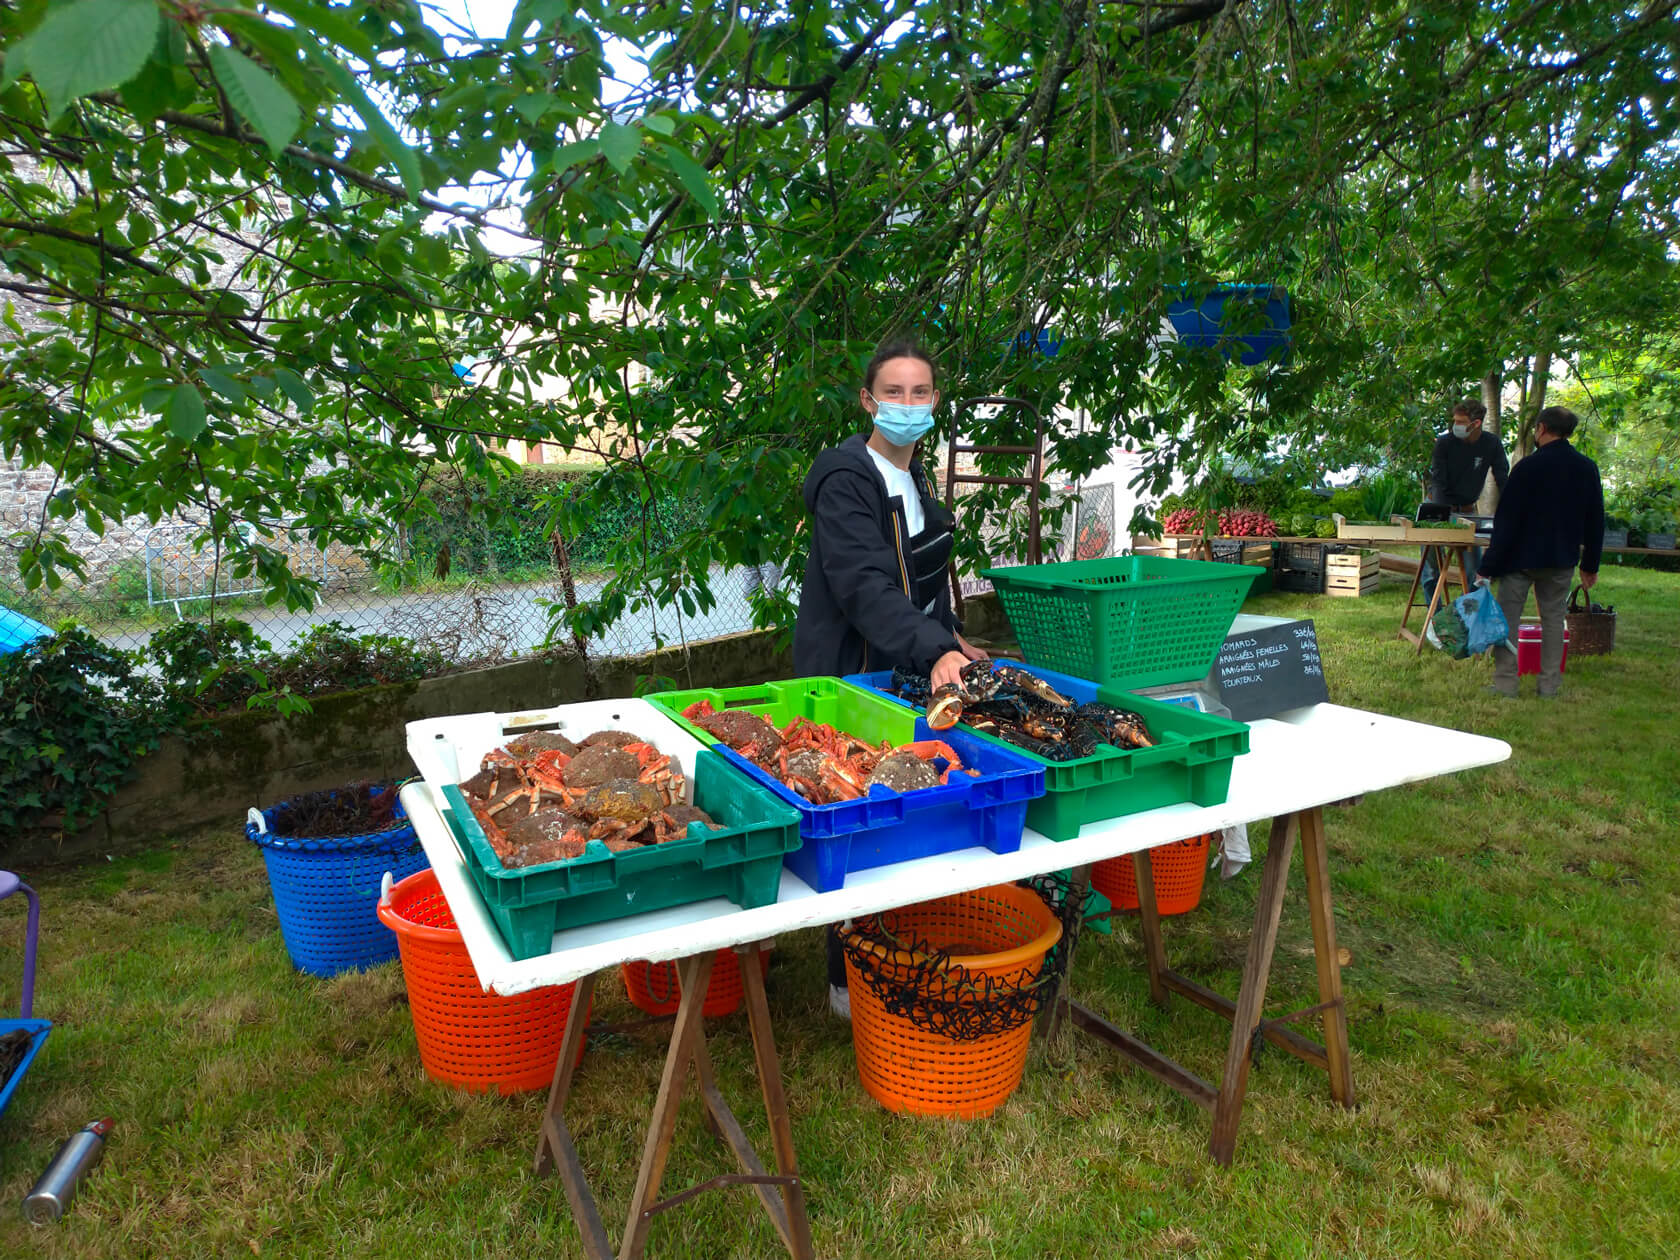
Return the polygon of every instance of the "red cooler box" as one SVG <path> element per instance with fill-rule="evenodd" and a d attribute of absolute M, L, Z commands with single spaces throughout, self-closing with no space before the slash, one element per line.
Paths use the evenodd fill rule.
<path fill-rule="evenodd" d="M 1518 676 L 1539 675 L 1541 668 L 1541 627 L 1539 623 L 1524 621 L 1518 626 Z M 1563 656 L 1560 666 L 1560 672 L 1566 671 L 1570 636 L 1565 627 Z"/>

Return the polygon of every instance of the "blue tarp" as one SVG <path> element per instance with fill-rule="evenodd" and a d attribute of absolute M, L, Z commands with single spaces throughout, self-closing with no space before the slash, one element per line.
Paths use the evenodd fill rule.
<path fill-rule="evenodd" d="M 41 637 L 50 636 L 52 632 L 50 628 L 19 613 L 0 607 L 0 654 L 12 652 Z"/>
<path fill-rule="evenodd" d="M 1290 319 L 1289 296 L 1284 289 L 1261 285 L 1225 285 L 1211 289 L 1200 302 L 1185 298 L 1172 302 L 1167 315 L 1179 339 L 1187 344 L 1223 351 L 1227 358 L 1233 357 L 1233 342 L 1242 347 L 1239 363 L 1253 365 L 1288 356 Z M 1231 330 L 1226 330 L 1228 302 L 1231 307 Z"/>

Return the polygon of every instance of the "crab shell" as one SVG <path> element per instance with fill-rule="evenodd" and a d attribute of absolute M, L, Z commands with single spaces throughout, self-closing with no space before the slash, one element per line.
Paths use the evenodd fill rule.
<path fill-rule="evenodd" d="M 782 737 L 773 724 L 761 717 L 741 710 L 728 710 L 721 712 L 701 714 L 692 719 L 697 725 L 735 751 L 761 765 L 773 759 L 783 743 Z"/>
<path fill-rule="evenodd" d="M 587 838 L 583 824 L 579 819 L 558 808 L 545 808 L 515 823 L 506 830 L 505 851 L 498 850 L 505 868 L 518 868 L 579 857 L 586 850 Z"/>
<path fill-rule="evenodd" d="M 631 777 L 617 777 L 591 788 L 577 805 L 578 812 L 591 820 L 611 819 L 621 822 L 647 822 L 666 809 L 666 801 L 653 786 Z"/>
<path fill-rule="evenodd" d="M 642 737 L 628 732 L 611 729 L 605 729 L 591 734 L 580 742 L 579 747 L 585 749 L 600 747 L 621 748 L 629 744 L 642 742 Z"/>
<path fill-rule="evenodd" d="M 562 778 L 567 787 L 574 789 L 592 788 L 609 780 L 620 778 L 636 779 L 642 767 L 636 756 L 620 747 L 596 745 L 586 747 L 566 765 L 562 773 Z"/>
<path fill-rule="evenodd" d="M 901 793 L 937 786 L 941 778 L 931 765 L 913 752 L 897 751 L 882 759 L 868 779 L 869 785 L 881 785 Z"/>
<path fill-rule="evenodd" d="M 558 732 L 539 731 L 522 735 L 505 745 L 505 751 L 517 758 L 527 758 L 544 751 L 558 751 L 570 758 L 579 751 L 578 746 Z"/>

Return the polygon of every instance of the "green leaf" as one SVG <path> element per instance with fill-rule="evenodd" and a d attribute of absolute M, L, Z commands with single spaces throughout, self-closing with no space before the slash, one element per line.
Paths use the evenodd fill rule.
<path fill-rule="evenodd" d="M 79 97 L 120 87 L 141 70 L 155 47 L 160 15 L 154 0 L 79 0 L 53 9 L 32 34 L 8 52 L 8 78 L 13 58 L 21 57 L 45 98 L 49 118 L 55 118 Z"/>
<path fill-rule="evenodd" d="M 555 175 L 560 175 L 572 166 L 592 159 L 600 154 L 601 147 L 598 141 L 592 138 L 569 143 L 558 148 L 553 155 L 550 164 Z"/>
<path fill-rule="evenodd" d="M 275 155 L 279 155 L 296 136 L 300 125 L 300 114 L 296 103 L 291 96 L 272 76 L 235 50 L 220 44 L 210 46 L 208 55 L 216 79 L 237 112 L 251 124 Z"/>
<path fill-rule="evenodd" d="M 292 370 L 276 366 L 273 375 L 280 389 L 302 414 L 307 415 L 313 410 L 313 395 L 306 383 Z"/>
<path fill-rule="evenodd" d="M 512 107 L 515 112 L 528 123 L 533 125 L 537 124 L 553 105 L 553 98 L 547 95 L 533 92 L 519 96 L 513 102 Z"/>
<path fill-rule="evenodd" d="M 267 0 L 268 6 L 289 18 L 300 28 L 314 33 L 365 61 L 372 61 L 376 50 L 373 42 L 364 30 L 344 16 L 345 10 L 336 9 L 319 0 Z"/>
<path fill-rule="evenodd" d="M 215 393 L 237 404 L 245 400 L 246 390 L 238 380 L 217 368 L 205 367 L 200 369 L 200 377 Z"/>
<path fill-rule="evenodd" d="M 710 215 L 715 216 L 719 209 L 718 198 L 705 169 L 685 152 L 672 148 L 666 150 L 663 155 L 670 168 L 690 196 Z"/>
<path fill-rule="evenodd" d="M 369 98 L 352 72 L 311 39 L 305 41 L 305 51 L 321 68 L 330 82 L 339 92 L 343 104 L 358 114 L 371 137 L 398 169 L 405 189 L 411 198 L 417 197 L 424 189 L 419 155 L 403 141 L 395 129 Z"/>
<path fill-rule="evenodd" d="M 631 160 L 640 148 L 641 135 L 638 129 L 609 120 L 603 124 L 599 137 L 600 148 L 607 161 L 621 174 L 627 172 Z"/>
<path fill-rule="evenodd" d="M 641 119 L 641 124 L 646 130 L 668 138 L 674 134 L 676 124 L 674 119 L 667 115 L 661 114 L 650 114 Z"/>
<path fill-rule="evenodd" d="M 165 412 L 165 418 L 171 433 L 184 442 L 191 442 L 204 433 L 207 427 L 205 404 L 202 396 L 196 387 L 190 384 L 185 384 L 178 387 L 171 396 Z"/>

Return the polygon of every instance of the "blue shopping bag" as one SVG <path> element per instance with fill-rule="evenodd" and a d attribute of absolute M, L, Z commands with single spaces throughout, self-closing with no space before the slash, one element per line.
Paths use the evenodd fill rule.
<path fill-rule="evenodd" d="M 1465 626 L 1465 656 L 1481 655 L 1503 644 L 1514 653 L 1517 647 L 1512 643 L 1509 624 L 1490 587 L 1486 585 L 1477 585 L 1454 601 L 1454 607 Z"/>

